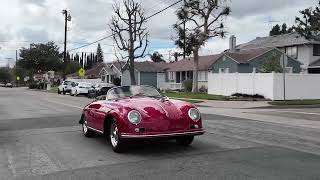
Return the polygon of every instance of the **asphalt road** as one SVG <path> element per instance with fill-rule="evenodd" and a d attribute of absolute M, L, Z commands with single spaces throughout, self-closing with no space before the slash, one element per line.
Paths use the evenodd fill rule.
<path fill-rule="evenodd" d="M 176 145 L 174 141 L 164 142 L 142 142 L 130 145 L 128 151 L 122 154 L 114 153 L 103 137 L 85 138 L 78 123 L 82 107 L 91 101 L 87 98 L 81 97 L 75 97 L 32 91 L 24 89 L 10 89 L 0 88 L 0 179 L 112 179 L 225 179 L 229 180 L 256 179 L 320 179 L 320 109 L 254 110 L 237 110 L 229 109 L 201 108 L 207 133 L 196 138 L 192 146 L 187 148 Z"/>

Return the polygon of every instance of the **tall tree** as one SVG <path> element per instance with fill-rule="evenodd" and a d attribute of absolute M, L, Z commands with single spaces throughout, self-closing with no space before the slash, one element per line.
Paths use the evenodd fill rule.
<path fill-rule="evenodd" d="M 103 62 L 104 60 L 103 52 L 101 47 L 100 42 L 97 47 L 97 54 L 96 52 L 97 56 L 97 62 Z"/>
<path fill-rule="evenodd" d="M 54 42 L 49 42 L 45 44 L 32 44 L 31 43 L 30 48 L 22 48 L 20 51 L 20 58 L 17 62 L 18 66 L 22 68 L 29 70 L 33 73 L 41 71 L 62 71 L 63 69 L 62 61 L 59 57 L 59 49 L 57 45 L 56 46 Z"/>
<path fill-rule="evenodd" d="M 277 23 L 275 26 L 273 26 L 269 34 L 271 36 L 280 35 L 281 33 L 280 27 Z"/>
<path fill-rule="evenodd" d="M 220 0 L 184 0 L 184 5 L 177 11 L 178 21 L 174 26 L 178 34 L 178 38 L 175 43 L 182 49 L 186 43 L 186 47 L 192 51 L 194 58 L 194 67 L 193 92 L 198 92 L 198 74 L 199 52 L 200 49 L 209 39 L 217 37 L 224 37 L 225 33 L 224 26 L 222 22 L 223 18 L 230 14 L 230 8 Z M 186 23 L 186 31 L 184 31 L 183 24 Z M 185 39 L 181 39 L 181 33 L 184 34 Z"/>
<path fill-rule="evenodd" d="M 10 73 L 10 69 L 6 67 L 0 67 L 0 82 L 5 82 L 3 83 L 11 82 L 12 78 L 12 74 Z"/>
<path fill-rule="evenodd" d="M 70 74 L 74 73 L 79 71 L 78 70 L 82 67 L 81 66 L 78 61 L 69 61 L 67 65 L 66 64 L 65 72 L 66 74 Z"/>
<path fill-rule="evenodd" d="M 141 58 L 145 56 L 145 52 L 148 45 L 148 37 L 149 33 L 145 25 L 147 21 L 144 11 L 140 3 L 133 0 L 123 0 L 121 4 L 116 2 L 113 6 L 114 14 L 110 23 L 109 26 L 112 32 L 113 38 L 116 44 L 118 49 L 127 55 L 122 56 L 122 60 L 128 60 L 131 82 L 132 85 L 136 85 L 135 73 L 134 66 L 134 62 L 137 58 Z"/>
<path fill-rule="evenodd" d="M 301 17 L 296 17 L 296 20 L 297 26 L 295 29 L 300 35 L 308 39 L 320 40 L 320 0 L 318 4 L 315 8 L 310 7 L 301 11 L 300 10 Z"/>
<path fill-rule="evenodd" d="M 277 55 L 273 56 L 262 64 L 260 72 L 261 71 L 263 73 L 269 73 L 274 72 L 279 73 L 283 71 L 283 69 L 280 63 L 281 57 L 281 55 Z"/>
<path fill-rule="evenodd" d="M 163 55 L 161 54 L 157 51 L 155 52 L 151 55 L 150 56 L 151 60 L 156 63 L 161 62 L 165 62 L 164 58 L 163 60 Z"/>

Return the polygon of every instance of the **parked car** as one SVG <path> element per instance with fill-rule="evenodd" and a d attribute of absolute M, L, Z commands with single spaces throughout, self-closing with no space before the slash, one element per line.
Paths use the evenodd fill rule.
<path fill-rule="evenodd" d="M 74 96 L 83 95 L 88 95 L 89 90 L 92 86 L 92 84 L 91 83 L 81 82 L 76 82 L 78 83 L 74 83 L 71 89 L 71 91 L 70 95 L 72 96 L 76 95 Z"/>
<path fill-rule="evenodd" d="M 88 96 L 90 98 L 94 98 L 102 95 L 106 95 L 107 91 L 113 87 L 114 87 L 114 85 L 109 83 L 98 83 L 96 84 L 89 89 Z"/>
<path fill-rule="evenodd" d="M 71 91 L 72 86 L 70 85 L 74 82 L 70 81 L 63 81 L 62 83 L 58 88 L 58 94 L 62 94 L 60 93 L 64 94 L 72 92 Z"/>
<path fill-rule="evenodd" d="M 5 83 L 1 82 L 0 83 L 0 87 L 5 87 Z"/>
<path fill-rule="evenodd" d="M 91 137 L 98 133 L 103 134 L 110 140 L 112 149 L 116 152 L 121 152 L 126 142 L 130 140 L 138 140 L 154 138 L 159 139 L 175 139 L 178 144 L 185 146 L 190 145 L 193 141 L 195 136 L 204 134 L 205 131 L 203 127 L 200 112 L 193 104 L 187 102 L 176 100 L 172 100 L 162 96 L 155 88 L 147 86 L 123 86 L 121 87 L 115 87 L 109 90 L 107 95 L 100 96 L 93 102 L 84 107 L 81 118 L 79 122 L 82 126 L 82 130 L 85 137 Z"/>
<path fill-rule="evenodd" d="M 8 88 L 13 88 L 13 84 L 11 83 L 6 83 L 5 87 Z"/>

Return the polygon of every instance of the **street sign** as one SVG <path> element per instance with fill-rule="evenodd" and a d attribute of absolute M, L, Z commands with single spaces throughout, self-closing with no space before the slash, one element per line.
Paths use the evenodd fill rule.
<path fill-rule="evenodd" d="M 83 78 L 85 75 L 86 71 L 82 68 L 80 69 L 79 69 L 78 73 L 80 78 L 81 76 Z"/>
<path fill-rule="evenodd" d="M 19 81 L 20 79 L 19 75 L 18 77 L 17 75 L 16 80 Z"/>

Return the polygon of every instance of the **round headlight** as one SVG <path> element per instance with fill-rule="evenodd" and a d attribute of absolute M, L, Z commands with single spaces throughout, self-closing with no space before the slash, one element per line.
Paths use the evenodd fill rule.
<path fill-rule="evenodd" d="M 141 121 L 141 115 L 138 111 L 134 110 L 130 111 L 128 114 L 128 119 L 130 123 L 131 121 L 131 123 L 136 125 L 140 123 Z"/>
<path fill-rule="evenodd" d="M 190 108 L 192 109 L 189 109 L 188 114 L 190 118 L 194 121 L 196 121 L 200 120 L 200 111 L 199 113 L 198 109 L 194 108 Z"/>

